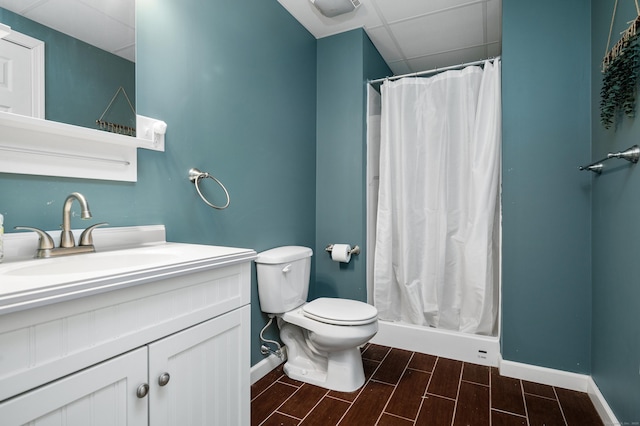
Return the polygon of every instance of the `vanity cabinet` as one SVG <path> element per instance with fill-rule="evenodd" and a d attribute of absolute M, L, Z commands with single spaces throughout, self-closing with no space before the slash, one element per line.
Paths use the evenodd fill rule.
<path fill-rule="evenodd" d="M 61 302 L 0 315 L 0 424 L 7 426 L 28 424 L 41 425 L 246 425 L 250 423 L 249 335 L 250 327 L 250 264 L 256 252 L 251 252 L 242 260 L 167 274 L 150 279 L 148 275 L 139 284 Z"/>

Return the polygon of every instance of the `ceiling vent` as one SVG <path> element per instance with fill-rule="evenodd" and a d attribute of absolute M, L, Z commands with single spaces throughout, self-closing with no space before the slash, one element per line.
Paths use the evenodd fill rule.
<path fill-rule="evenodd" d="M 358 8 L 362 3 L 358 0 L 309 0 L 324 16 L 329 17 L 333 17 L 351 12 Z"/>

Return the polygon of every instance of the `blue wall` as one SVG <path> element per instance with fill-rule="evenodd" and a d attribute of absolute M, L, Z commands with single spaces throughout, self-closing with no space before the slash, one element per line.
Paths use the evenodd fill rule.
<path fill-rule="evenodd" d="M 140 0 L 136 2 L 138 38 L 137 73 L 138 113 L 167 121 L 166 153 L 139 150 L 138 183 L 126 183 L 0 174 L 0 210 L 5 216 L 5 228 L 9 232 L 17 225 L 27 225 L 56 230 L 61 222 L 62 203 L 69 192 L 78 191 L 87 196 L 96 222 L 107 221 L 113 226 L 166 224 L 168 240 L 252 248 L 258 251 L 289 243 L 315 247 L 315 190 L 316 40 L 275 1 L 200 1 Z M 225 184 L 231 194 L 231 206 L 225 211 L 212 210 L 201 201 L 186 174 L 192 166 L 211 172 Z M 259 352 L 258 333 L 265 321 L 259 308 L 254 274 L 252 290 L 252 364 L 264 358 Z M 222 194 L 207 183 L 206 190 L 214 201 L 221 201 Z M 73 218 L 73 228 L 83 228 L 87 224 Z"/>
<path fill-rule="evenodd" d="M 338 297 L 366 301 L 366 123 L 365 119 L 366 95 L 366 81 L 392 74 L 363 30 L 359 29 L 318 40 L 317 104 L 316 195 L 316 245 L 315 252 L 316 280 L 310 291 L 310 300 L 319 297 Z M 361 254 L 353 257 L 349 264 L 333 262 L 324 247 L 333 243 L 347 243 L 360 246 Z"/>
<path fill-rule="evenodd" d="M 640 356 L 640 322 L 637 315 L 640 310 L 640 285 L 637 274 L 638 254 L 640 250 L 640 233 L 635 225 L 640 215 L 640 168 L 622 160 L 611 160 L 605 164 L 606 170 L 600 177 L 591 176 L 591 185 L 593 193 L 593 326 L 592 336 L 592 376 L 620 421 L 629 424 L 640 422 Z M 592 128 L 593 134 L 592 159 L 604 158 L 608 152 L 619 152 L 637 143 L 640 136 L 640 120 L 624 118 L 618 121 L 618 125 L 606 131 L 600 123 L 599 107 L 602 78 L 600 62 L 606 49 L 613 5 L 612 1 L 592 0 Z M 611 45 L 618 41 L 620 32 L 627 28 L 627 23 L 637 15 L 634 2 L 619 2 L 615 23 L 613 28 Z"/>
<path fill-rule="evenodd" d="M 0 22 L 10 26 L 13 30 L 45 42 L 45 119 L 92 128 L 96 128 L 96 119 L 100 118 L 119 87 L 123 87 L 135 107 L 135 63 L 102 50 L 4 9 L 0 7 Z M 123 96 L 118 96 L 105 116 L 104 120 L 127 126 L 135 127 L 135 116 Z"/>
<path fill-rule="evenodd" d="M 581 0 L 558 1 L 552 0 L 537 1 L 503 0 L 503 274 L 502 297 L 502 357 L 507 360 L 581 373 L 590 373 L 591 323 L 591 254 L 590 175 L 577 171 L 577 166 L 590 161 L 590 71 L 591 67 L 590 36 L 590 11 Z"/>

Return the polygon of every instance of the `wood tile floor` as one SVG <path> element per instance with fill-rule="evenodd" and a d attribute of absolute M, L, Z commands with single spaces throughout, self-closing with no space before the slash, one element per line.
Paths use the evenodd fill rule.
<path fill-rule="evenodd" d="M 561 425 L 578 426 L 603 425 L 587 394 L 500 376 L 497 369 L 418 353 L 371 344 L 364 348 L 363 357 L 366 380 L 362 389 L 352 393 L 337 392 L 289 379 L 280 366 L 251 386 L 251 426 L 293 425 L 400 426 L 420 425 L 449 426 L 465 425 L 480 426 L 542 425 L 551 426 Z"/>

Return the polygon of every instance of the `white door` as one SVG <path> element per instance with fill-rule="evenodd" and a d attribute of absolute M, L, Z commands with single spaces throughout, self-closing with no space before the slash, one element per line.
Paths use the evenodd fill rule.
<path fill-rule="evenodd" d="M 44 118 L 44 43 L 40 41 L 13 31 L 10 35 L 0 41 L 0 111 L 40 118 Z"/>
<path fill-rule="evenodd" d="M 250 425 L 250 381 L 249 374 L 250 366 L 249 351 L 250 309 L 248 305 L 198 325 L 149 345 L 149 414 L 150 424 L 154 426 Z"/>
<path fill-rule="evenodd" d="M 136 426 L 148 426 L 148 395 L 140 398 L 135 394 L 139 386 L 147 383 L 147 347 L 125 354 L 1 403 L 0 408 L 0 423 L 4 426 L 15 426 L 28 424 L 35 426 L 115 426 L 119 425 Z"/>

